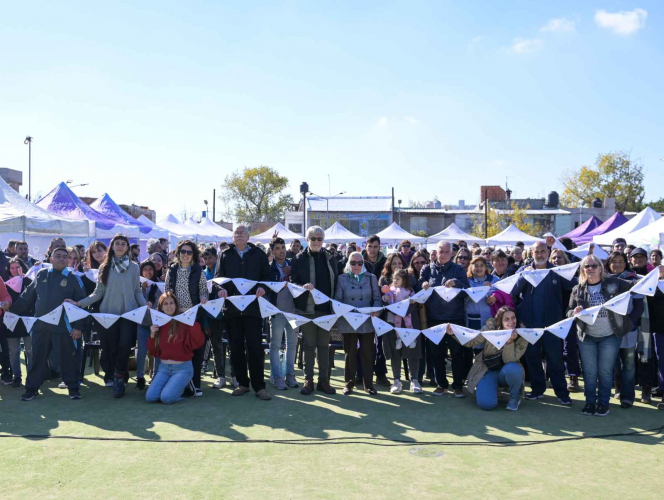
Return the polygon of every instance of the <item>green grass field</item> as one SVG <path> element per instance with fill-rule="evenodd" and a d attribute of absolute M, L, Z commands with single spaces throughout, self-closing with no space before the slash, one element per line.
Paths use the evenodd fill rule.
<path fill-rule="evenodd" d="M 661 431 L 629 436 L 608 436 L 663 427 L 664 413 L 641 403 L 627 411 L 612 403 L 608 418 L 581 416 L 582 394 L 573 395 L 576 403 L 571 408 L 560 406 L 550 390 L 541 402 L 524 401 L 518 412 L 507 412 L 502 405 L 491 413 L 477 409 L 474 398 L 433 397 L 428 386 L 423 395 L 391 395 L 385 387 L 374 398 L 360 393 L 349 397 L 341 396 L 343 360 L 338 354 L 332 382 L 340 394 L 303 396 L 296 390 L 278 392 L 268 386 L 274 400 L 263 403 L 251 393 L 238 398 L 230 397 L 230 389 L 213 391 L 211 378 L 204 379 L 204 397 L 168 406 L 147 404 L 132 380 L 125 398 L 116 401 L 98 376 L 89 375 L 82 390 L 83 400 L 71 402 L 55 381 L 42 386 L 43 395 L 32 402 L 19 402 L 22 389 L 0 387 L 1 499 L 96 498 L 419 498 L 661 498 L 664 487 L 664 436 Z M 61 439 L 16 436 L 45 435 Z M 605 435 L 595 440 L 574 438 Z M 167 440 L 194 440 L 177 444 Z M 289 440 L 280 444 L 263 440 Z"/>

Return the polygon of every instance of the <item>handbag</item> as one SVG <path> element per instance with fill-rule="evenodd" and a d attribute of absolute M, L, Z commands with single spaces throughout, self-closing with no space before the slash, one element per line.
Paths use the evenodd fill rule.
<path fill-rule="evenodd" d="M 485 356 L 483 357 L 485 365 L 489 371 L 499 371 L 504 365 L 502 357 L 502 351 L 490 356 Z"/>

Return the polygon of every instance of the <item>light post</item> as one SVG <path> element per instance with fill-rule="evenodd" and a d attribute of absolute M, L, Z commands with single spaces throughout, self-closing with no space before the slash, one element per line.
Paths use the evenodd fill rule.
<path fill-rule="evenodd" d="M 312 192 L 308 193 L 319 197 L 326 200 L 326 226 L 325 230 L 329 228 L 329 200 L 345 194 L 346 193 L 345 191 L 337 194 L 333 196 L 325 197 Z"/>
<path fill-rule="evenodd" d="M 203 200 L 206 207 L 205 212 L 205 217 L 208 217 L 208 200 Z"/>
<path fill-rule="evenodd" d="M 28 200 L 31 201 L 31 144 L 33 140 L 34 139 L 30 136 L 26 136 L 26 139 L 24 140 L 24 144 L 28 144 L 29 148 L 29 189 Z"/>
<path fill-rule="evenodd" d="M 399 214 L 398 221 L 400 228 L 401 226 L 401 205 L 402 201 L 400 198 L 398 201 L 399 209 Z"/>

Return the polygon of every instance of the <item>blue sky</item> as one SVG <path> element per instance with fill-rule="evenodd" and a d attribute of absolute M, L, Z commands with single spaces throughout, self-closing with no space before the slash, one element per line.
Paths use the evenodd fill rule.
<path fill-rule="evenodd" d="M 27 134 L 33 136 L 33 192 L 47 193 L 59 180 L 91 183 L 75 189 L 80 196 L 98 196 L 107 191 L 117 202 L 150 205 L 162 219 L 167 213 L 201 210 L 228 173 L 246 166 L 271 165 L 290 179 L 290 189 L 297 198 L 300 181 L 308 181 L 312 192 L 327 194 L 329 173 L 332 194 L 344 190 L 349 195 L 388 195 L 394 185 L 397 198 L 423 200 L 438 196 L 444 203 L 477 202 L 480 184 L 509 184 L 514 197 L 542 196 L 557 188 L 563 170 L 593 163 L 598 153 L 626 149 L 646 167 L 646 200 L 664 197 L 664 106 L 664 3 L 660 1 L 560 1 L 552 2 L 515 1 L 329 2 L 38 2 L 4 4 L 0 24 L 0 167 L 24 169 L 27 189 Z"/>

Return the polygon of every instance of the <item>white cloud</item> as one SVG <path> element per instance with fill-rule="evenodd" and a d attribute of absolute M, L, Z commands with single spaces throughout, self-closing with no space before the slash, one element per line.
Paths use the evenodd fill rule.
<path fill-rule="evenodd" d="M 575 21 L 564 18 L 556 18 L 550 19 L 546 25 L 540 28 L 540 32 L 566 33 L 570 33 L 575 31 Z"/>
<path fill-rule="evenodd" d="M 384 116 L 379 118 L 377 123 L 378 123 L 379 126 L 387 126 L 388 122 L 388 118 Z"/>
<path fill-rule="evenodd" d="M 595 15 L 595 21 L 598 26 L 612 31 L 616 34 L 626 36 L 633 34 L 644 27 L 648 14 L 645 9 L 637 8 L 632 11 L 622 11 L 614 13 L 610 13 L 603 10 L 597 11 Z"/>
<path fill-rule="evenodd" d="M 529 39 L 515 38 L 513 44 L 509 50 L 516 54 L 523 54 L 535 52 L 543 46 L 543 41 L 539 39 Z"/>
<path fill-rule="evenodd" d="M 418 120 L 415 118 L 411 116 L 405 116 L 404 119 L 407 123 L 412 125 L 416 125 L 418 124 Z"/>

